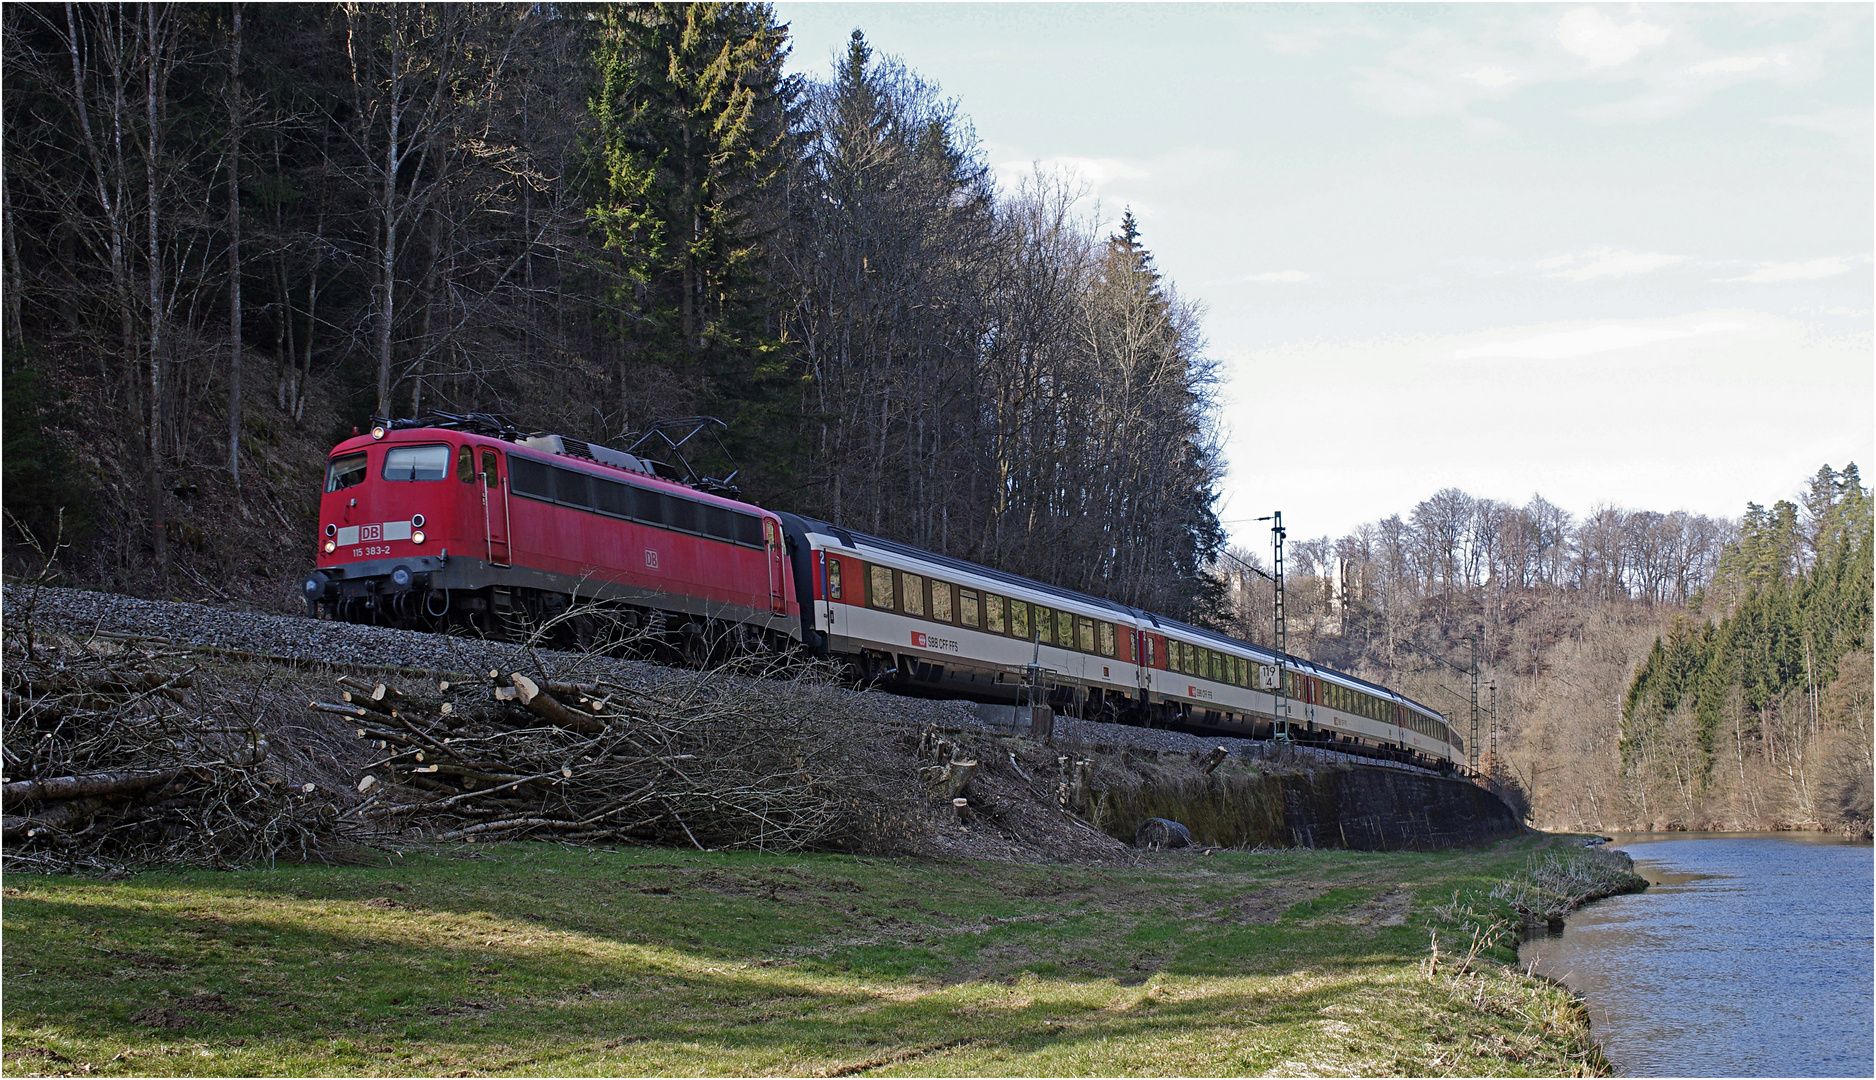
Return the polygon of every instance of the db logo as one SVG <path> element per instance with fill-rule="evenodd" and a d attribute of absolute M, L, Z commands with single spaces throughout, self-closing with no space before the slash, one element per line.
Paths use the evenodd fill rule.
<path fill-rule="evenodd" d="M 382 524 L 373 524 L 360 526 L 359 541 L 373 541 L 382 539 Z"/>
<path fill-rule="evenodd" d="M 650 569 L 657 569 L 660 567 L 659 554 L 655 549 L 644 549 L 644 556 L 645 566 Z"/>
<path fill-rule="evenodd" d="M 928 648 L 927 635 L 922 632 L 913 631 L 911 634 L 911 642 L 914 647 L 923 648 Z"/>

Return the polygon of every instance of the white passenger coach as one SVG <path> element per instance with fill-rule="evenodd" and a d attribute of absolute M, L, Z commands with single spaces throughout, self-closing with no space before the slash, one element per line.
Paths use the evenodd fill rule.
<path fill-rule="evenodd" d="M 1462 740 L 1439 713 L 1378 685 L 1290 656 L 1280 668 L 1273 651 L 1155 614 L 821 522 L 784 513 L 803 613 L 804 635 L 819 651 L 853 664 L 862 678 L 889 682 L 897 689 L 999 704 L 1048 704 L 1058 711 L 1099 720 L 1257 738 L 1272 737 L 1278 704 L 1277 677 L 1283 672 L 1291 737 L 1299 741 L 1423 763 L 1451 763 L 1464 759 Z"/>

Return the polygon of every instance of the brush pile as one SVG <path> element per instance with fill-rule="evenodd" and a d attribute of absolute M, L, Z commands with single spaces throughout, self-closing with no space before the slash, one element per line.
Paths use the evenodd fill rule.
<path fill-rule="evenodd" d="M 379 754 L 357 782 L 366 800 L 349 815 L 385 834 L 444 840 L 487 841 L 524 838 L 790 850 L 836 843 L 867 810 L 858 770 L 848 763 L 831 717 L 808 715 L 817 695 L 810 679 L 784 692 L 772 682 L 746 678 L 679 679 L 650 690 L 611 681 L 559 682 L 496 669 L 470 686 L 441 682 L 396 686 L 341 677 L 341 700 L 311 702 L 317 712 L 345 716 Z"/>
<path fill-rule="evenodd" d="M 311 784 L 296 787 L 264 769 L 269 745 L 239 707 L 177 652 L 93 637 L 84 641 L 27 634 L 6 644 L 4 683 L 4 865 L 9 870 L 113 870 L 149 865 L 240 866 L 280 859 L 324 859 L 337 850 L 342 830 L 339 810 Z"/>

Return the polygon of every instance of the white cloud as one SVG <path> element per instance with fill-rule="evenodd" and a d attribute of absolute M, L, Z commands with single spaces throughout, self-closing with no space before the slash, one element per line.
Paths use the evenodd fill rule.
<path fill-rule="evenodd" d="M 1319 51 L 1325 43 L 1338 36 L 1352 36 L 1371 39 L 1380 36 L 1373 27 L 1365 25 L 1335 26 L 1324 26 L 1318 25 L 1279 31 L 1266 32 L 1262 36 L 1264 44 L 1270 51 L 1287 55 L 1308 55 Z"/>
<path fill-rule="evenodd" d="M 1502 358 L 1507 359 L 1564 360 L 1663 342 L 1726 333 L 1754 328 L 1752 323 L 1733 321 L 1707 321 L 1686 325 L 1654 325 L 1608 324 L 1581 329 L 1556 332 L 1517 340 L 1494 342 L 1462 349 L 1453 353 L 1454 359 Z"/>
<path fill-rule="evenodd" d="M 1874 127 L 1872 110 L 1867 108 L 1831 108 L 1815 114 L 1774 116 L 1766 119 L 1767 123 L 1798 128 L 1835 136 L 1841 139 L 1861 138 L 1867 141 Z"/>
<path fill-rule="evenodd" d="M 1693 74 L 1738 73 L 1751 71 L 1769 62 L 1767 57 L 1735 57 L 1710 60 L 1692 65 L 1683 69 L 1686 73 Z"/>
<path fill-rule="evenodd" d="M 1534 263 L 1538 270 L 1556 271 L 1548 276 L 1580 282 L 1597 278 L 1616 278 L 1651 272 L 1685 262 L 1688 256 L 1601 248 L 1586 252 L 1546 258 Z"/>
<path fill-rule="evenodd" d="M 1565 50 L 1587 61 L 1591 69 L 1598 69 L 1617 66 L 1635 58 L 1644 50 L 1661 45 L 1669 36 L 1668 28 L 1637 20 L 1621 25 L 1596 9 L 1585 7 L 1566 13 L 1557 22 L 1555 31 L 1558 41 Z"/>
<path fill-rule="evenodd" d="M 1272 271 L 1246 276 L 1240 280 L 1245 282 L 1266 283 L 1300 283 L 1314 280 L 1318 275 L 1307 272 L 1291 269 L 1292 270 Z"/>
<path fill-rule="evenodd" d="M 1484 65 L 1472 71 L 1460 73 L 1456 77 L 1462 80 L 1469 81 L 1488 89 L 1494 89 L 1514 84 L 1519 81 L 1519 77 L 1506 69 L 1496 65 Z"/>
<path fill-rule="evenodd" d="M 1757 268 L 1743 276 L 1713 279 L 1720 282 L 1769 283 L 1827 278 L 1850 272 L 1862 260 L 1845 257 L 1828 257 L 1794 262 L 1771 262 L 1759 264 Z"/>
<path fill-rule="evenodd" d="M 1690 6 L 1669 5 L 1632 18 L 1585 6 L 1557 16 L 1536 6 L 1509 9 L 1466 33 L 1443 27 L 1411 33 L 1376 67 L 1358 68 L 1354 91 L 1383 113 L 1408 116 L 1455 115 L 1471 120 L 1472 107 L 1483 101 L 1505 101 L 1527 87 L 1575 83 L 1586 87 L 1631 88 L 1630 95 L 1611 100 L 1607 89 L 1592 91 L 1596 97 L 1569 114 L 1594 123 L 1656 122 L 1680 117 L 1729 86 L 1768 79 L 1790 87 L 1816 81 L 1828 50 L 1840 47 L 1844 26 L 1814 26 L 1819 20 L 1794 14 L 1788 24 L 1800 29 L 1789 39 L 1769 40 L 1748 55 L 1702 42 L 1700 30 L 1708 21 Z M 1505 133 L 1501 125 L 1488 131 L 1469 123 L 1470 134 Z M 1775 13 L 1762 21 L 1779 23 L 1783 16 Z"/>

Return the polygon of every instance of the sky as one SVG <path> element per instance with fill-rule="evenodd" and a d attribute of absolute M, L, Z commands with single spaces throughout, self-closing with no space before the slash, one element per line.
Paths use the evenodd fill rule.
<path fill-rule="evenodd" d="M 1581 516 L 1602 505 L 1738 517 L 1748 503 L 1794 496 L 1820 465 L 1876 464 L 1876 365 L 1872 360 L 1875 36 L 1871 5 L 841 4 L 776 3 L 794 38 L 791 70 L 824 79 L 854 28 L 957 101 L 1005 188 L 1037 168 L 1074 171 L 1107 222 L 1131 208 L 1163 274 L 1202 310 L 1207 356 L 1217 364 L 1226 473 L 1218 509 L 1236 543 L 1265 550 L 1268 526 L 1249 520 L 1280 509 L 1292 539 L 1338 535 L 1413 506 L 1445 486 L 1522 505 L 1535 493 Z"/>

